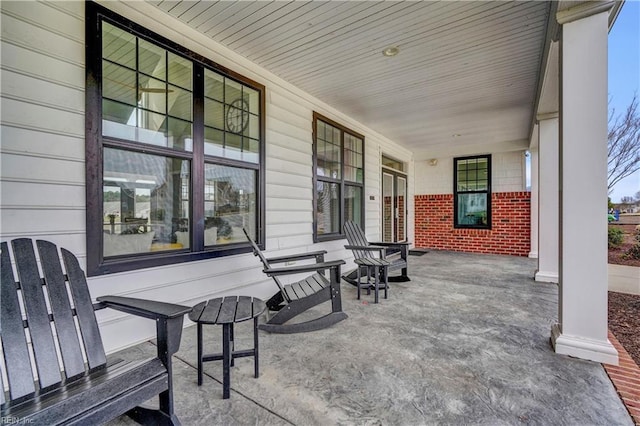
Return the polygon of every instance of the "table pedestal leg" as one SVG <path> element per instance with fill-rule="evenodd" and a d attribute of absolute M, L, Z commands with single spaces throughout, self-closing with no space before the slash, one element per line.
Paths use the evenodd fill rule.
<path fill-rule="evenodd" d="M 203 343 L 202 328 L 202 324 L 198 322 L 197 327 L 197 358 L 198 366 L 197 364 L 198 374 L 198 386 L 202 386 L 203 366 Z"/>
<path fill-rule="evenodd" d="M 231 324 L 223 324 L 223 391 L 223 399 L 230 399 L 230 368 L 232 359 L 231 350 Z"/>
<path fill-rule="evenodd" d="M 257 378 L 259 377 L 259 365 L 258 332 L 258 317 L 255 317 L 254 320 L 254 371 L 254 377 Z"/>

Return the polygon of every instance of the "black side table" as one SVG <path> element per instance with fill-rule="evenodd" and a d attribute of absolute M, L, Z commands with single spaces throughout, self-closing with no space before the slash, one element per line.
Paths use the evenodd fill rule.
<path fill-rule="evenodd" d="M 353 261 L 358 265 L 357 272 L 357 299 L 360 300 L 361 278 L 360 266 L 367 268 L 367 283 L 366 285 L 369 293 L 370 280 L 373 275 L 374 281 L 374 299 L 377 304 L 379 300 L 380 275 L 382 275 L 385 293 L 384 294 L 385 299 L 387 299 L 388 291 L 388 269 L 390 262 L 384 259 L 374 258 L 358 258 Z"/>
<path fill-rule="evenodd" d="M 189 319 L 197 323 L 198 378 L 198 385 L 202 385 L 203 366 L 204 362 L 219 360 L 223 360 L 223 399 L 228 399 L 230 395 L 230 367 L 234 365 L 234 358 L 254 356 L 254 363 L 255 377 L 259 377 L 258 331 L 257 333 L 258 317 L 267 309 L 265 304 L 261 299 L 245 296 L 229 296 L 222 298 L 217 298 L 202 302 L 195 306 L 189 314 Z M 203 324 L 223 325 L 222 342 L 223 350 L 222 354 L 203 355 L 203 341 L 202 328 Z M 254 348 L 236 351 L 234 347 L 234 335 L 233 324 L 251 319 L 254 321 Z"/>

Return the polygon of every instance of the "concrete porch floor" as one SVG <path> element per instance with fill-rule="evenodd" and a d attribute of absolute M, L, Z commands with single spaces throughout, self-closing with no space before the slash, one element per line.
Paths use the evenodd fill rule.
<path fill-rule="evenodd" d="M 231 372 L 231 399 L 222 400 L 222 362 L 205 363 L 204 384 L 197 387 L 195 326 L 184 330 L 181 348 L 174 360 L 175 401 L 177 414 L 184 425 L 384 425 L 461 424 L 484 425 L 538 424 L 571 425 L 633 425 L 632 421 L 601 364 L 555 355 L 550 346 L 550 326 L 557 318 L 557 285 L 533 282 L 535 259 L 432 251 L 422 256 L 409 256 L 411 282 L 392 283 L 388 299 L 373 305 L 373 294 L 356 301 L 356 288 L 343 282 L 342 287 L 343 308 L 350 318 L 328 329 L 305 334 L 279 335 L 260 332 L 260 378 L 253 378 L 253 358 L 238 358 Z M 205 353 L 221 352 L 220 326 L 205 327 Z M 251 324 L 247 322 L 235 325 L 236 349 L 250 348 L 252 344 Z M 156 351 L 153 342 L 147 342 L 118 354 L 126 358 Z M 124 417 L 109 424 L 134 424 Z M 327 313 L 329 307 L 321 304 L 314 313 Z"/>

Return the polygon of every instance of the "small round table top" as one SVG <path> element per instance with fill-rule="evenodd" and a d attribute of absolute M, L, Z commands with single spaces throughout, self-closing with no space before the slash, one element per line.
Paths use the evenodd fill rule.
<path fill-rule="evenodd" d="M 264 312 L 266 308 L 265 303 L 260 299 L 254 297 L 244 296 L 227 296 L 208 300 L 200 303 L 195 306 L 189 314 L 189 319 L 195 322 L 205 324 L 224 324 L 240 322 L 255 318 Z"/>

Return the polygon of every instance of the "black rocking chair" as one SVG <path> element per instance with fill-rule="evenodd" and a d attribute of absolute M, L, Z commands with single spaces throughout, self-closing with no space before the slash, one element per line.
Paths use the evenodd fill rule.
<path fill-rule="evenodd" d="M 386 277 L 389 282 L 400 282 L 409 281 L 407 260 L 409 243 L 405 242 L 388 243 L 386 242 L 376 242 L 372 243 L 368 242 L 363 230 L 357 224 L 352 221 L 347 221 L 344 226 L 344 230 L 348 243 L 344 248 L 352 250 L 355 258 L 370 258 L 375 257 L 373 252 L 378 252 L 378 257 L 383 258 L 391 263 L 387 270 L 390 272 L 400 270 L 400 275 Z M 357 282 L 358 270 L 356 269 L 345 274 L 342 278 L 355 286 Z M 366 275 L 366 269 L 361 270 L 362 275 Z"/>
<path fill-rule="evenodd" d="M 273 333 L 281 333 L 286 334 L 313 331 L 328 327 L 347 318 L 347 314 L 342 311 L 340 285 L 340 267 L 346 262 L 339 260 L 324 262 L 324 255 L 327 251 L 319 251 L 295 255 L 277 257 L 267 259 L 244 228 L 243 230 L 252 247 L 254 255 L 259 257 L 264 267 L 263 273 L 273 278 L 279 289 L 266 303 L 269 311 L 278 311 L 266 323 L 258 325 L 260 329 Z M 315 306 L 326 301 L 331 301 L 331 312 L 323 316 L 303 322 L 286 324 L 289 320 Z M 291 284 L 283 285 L 277 276 L 314 272 L 311 276 Z M 315 258 L 316 263 L 291 267 L 273 268 L 271 264 L 306 260 Z M 324 275 L 328 268 L 329 278 Z"/>

